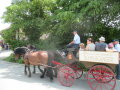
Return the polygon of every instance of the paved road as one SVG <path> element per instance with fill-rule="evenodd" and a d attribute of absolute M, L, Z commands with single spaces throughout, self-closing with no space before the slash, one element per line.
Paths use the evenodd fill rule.
<path fill-rule="evenodd" d="M 86 79 L 83 78 L 75 81 L 74 85 L 71 87 L 65 87 L 61 85 L 60 84 L 56 78 L 55 78 L 53 82 L 51 82 L 50 83 L 49 78 L 45 77 L 44 79 L 39 78 L 40 76 L 40 72 L 39 74 L 38 70 L 36 74 L 32 74 L 32 76 L 33 77 L 29 78 L 28 77 L 24 75 L 23 71 L 24 69 L 24 65 L 22 64 L 12 63 L 1 60 L 10 54 L 12 52 L 4 51 L 4 52 L 0 54 L 0 58 L 2 58 L 0 61 L 0 90 L 49 90 L 47 89 L 52 90 L 90 90 L 90 89 L 87 83 Z M 116 90 L 120 90 L 120 81 L 117 81 L 117 85 L 115 89 Z M 8 55 L 5 55 L 6 54 Z"/>

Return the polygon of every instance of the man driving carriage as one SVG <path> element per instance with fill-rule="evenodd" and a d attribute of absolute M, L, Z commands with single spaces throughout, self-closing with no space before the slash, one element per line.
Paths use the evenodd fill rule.
<path fill-rule="evenodd" d="M 74 31 L 72 32 L 74 36 L 73 41 L 70 42 L 67 46 L 67 48 L 74 48 L 76 50 L 74 51 L 73 52 L 74 56 L 76 56 L 76 53 L 79 47 L 80 41 L 80 37 L 77 32 L 78 31 Z M 66 51 L 66 56 L 68 53 L 68 51 Z"/>
<path fill-rule="evenodd" d="M 67 46 L 67 48 L 78 48 L 80 43 L 80 37 L 77 32 L 78 31 L 75 31 L 71 32 L 75 35 L 74 36 L 73 42 L 72 40 Z"/>

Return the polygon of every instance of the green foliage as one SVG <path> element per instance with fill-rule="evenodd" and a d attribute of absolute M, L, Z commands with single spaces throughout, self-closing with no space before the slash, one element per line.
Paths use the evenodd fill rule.
<path fill-rule="evenodd" d="M 15 58 L 14 54 L 11 54 L 10 56 L 4 59 L 5 60 L 9 62 L 13 62 L 23 64 L 23 59 L 20 58 L 20 59 L 15 60 Z"/>
<path fill-rule="evenodd" d="M 23 64 L 24 63 L 23 59 L 18 59 L 16 62 L 20 64 Z"/>
<path fill-rule="evenodd" d="M 25 35 L 28 39 L 30 43 L 35 43 L 33 42 L 38 41 L 41 34 L 41 31 L 42 33 L 45 29 L 44 25 L 46 20 L 47 17 L 48 19 L 49 13 L 48 11 L 47 13 L 47 9 L 50 10 L 50 8 L 52 6 L 48 5 L 53 2 L 51 1 L 47 2 L 46 0 L 33 0 L 29 2 L 26 0 L 22 0 L 19 2 L 13 3 L 11 6 L 7 7 L 7 12 L 4 13 L 3 17 L 5 20 L 5 22 L 9 22 L 12 23 L 11 28 L 15 30 L 16 31 L 20 29 L 21 28 L 25 34 Z M 47 5 L 50 6 L 50 7 L 49 7 L 47 8 Z"/>
<path fill-rule="evenodd" d="M 9 43 L 11 49 L 15 49 L 14 48 L 23 46 L 27 45 L 28 42 L 23 40 L 17 40 L 16 38 L 16 34 L 15 30 L 10 28 L 11 29 L 5 30 L 3 30 L 2 33 L 2 37 L 3 37 L 5 42 Z"/>
<path fill-rule="evenodd" d="M 11 54 L 10 56 L 4 59 L 5 60 L 11 62 L 15 62 L 16 61 L 14 57 L 14 54 Z"/>
<path fill-rule="evenodd" d="M 120 1 L 118 0 L 69 0 L 14 0 L 11 6 L 7 7 L 7 11 L 4 13 L 3 17 L 5 21 L 6 22 L 10 22 L 11 24 L 11 29 L 7 32 L 5 37 L 7 42 L 9 41 L 11 43 L 8 37 L 15 38 L 16 33 L 20 28 L 25 34 L 25 36 L 30 44 L 33 44 L 40 48 L 45 49 L 47 49 L 55 47 L 60 47 L 67 44 L 71 41 L 73 37 L 71 33 L 71 31 L 76 30 L 78 31 L 81 37 L 82 42 L 86 42 L 86 37 L 91 37 L 96 40 L 101 36 L 104 36 L 108 42 L 115 38 L 120 38 L 120 36 L 115 34 L 120 33 L 120 23 L 119 19 L 120 15 Z M 50 33 L 53 37 L 52 36 L 52 41 L 50 40 L 44 40 L 46 41 L 39 40 L 43 33 Z M 21 41 L 19 40 L 15 42 L 21 43 Z M 19 47 L 19 44 L 15 45 Z"/>
<path fill-rule="evenodd" d="M 84 64 L 83 64 L 80 62 L 76 61 L 72 63 L 71 66 L 72 68 L 73 66 L 73 70 L 74 69 L 79 68 L 85 70 L 83 71 L 87 71 L 89 69 L 85 67 Z M 75 68 L 75 67 L 76 67 L 77 68 Z"/>
<path fill-rule="evenodd" d="M 37 47 L 37 48 L 41 50 L 41 49 L 44 50 L 56 50 L 59 46 L 59 40 L 56 36 L 52 36 L 50 35 L 48 36 L 50 37 L 44 40 L 40 40 L 39 42 L 33 44 Z"/>

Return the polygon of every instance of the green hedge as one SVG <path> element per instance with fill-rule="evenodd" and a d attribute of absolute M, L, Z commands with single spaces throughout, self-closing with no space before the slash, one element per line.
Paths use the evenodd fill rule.
<path fill-rule="evenodd" d="M 14 54 L 11 54 L 10 56 L 4 59 L 5 61 L 17 63 L 23 64 L 24 62 L 22 58 L 16 60 Z"/>

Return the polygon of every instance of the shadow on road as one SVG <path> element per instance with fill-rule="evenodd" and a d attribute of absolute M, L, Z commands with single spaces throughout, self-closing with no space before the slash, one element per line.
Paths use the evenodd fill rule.
<path fill-rule="evenodd" d="M 83 80 L 78 79 L 80 80 L 75 80 L 75 82 L 73 86 L 71 87 L 65 87 L 60 84 L 56 78 L 54 78 L 53 82 L 50 82 L 49 78 L 47 77 L 46 77 L 43 79 L 40 78 L 40 74 L 41 74 L 37 69 L 37 73 L 36 74 L 32 74 L 32 76 L 30 79 L 29 77 L 24 75 L 23 70 L 24 72 L 24 66 L 25 65 L 21 64 L 12 63 L 4 61 L 0 61 L 0 78 L 5 79 L 9 79 L 16 80 L 22 82 L 29 83 L 29 85 L 38 84 L 40 84 L 41 85 L 49 88 L 50 87 L 54 88 L 58 90 L 74 90 L 72 89 L 79 90 L 90 90 L 87 88 L 89 88 L 87 84 L 87 82 L 84 78 Z M 32 67 L 31 68 L 32 70 Z"/>

